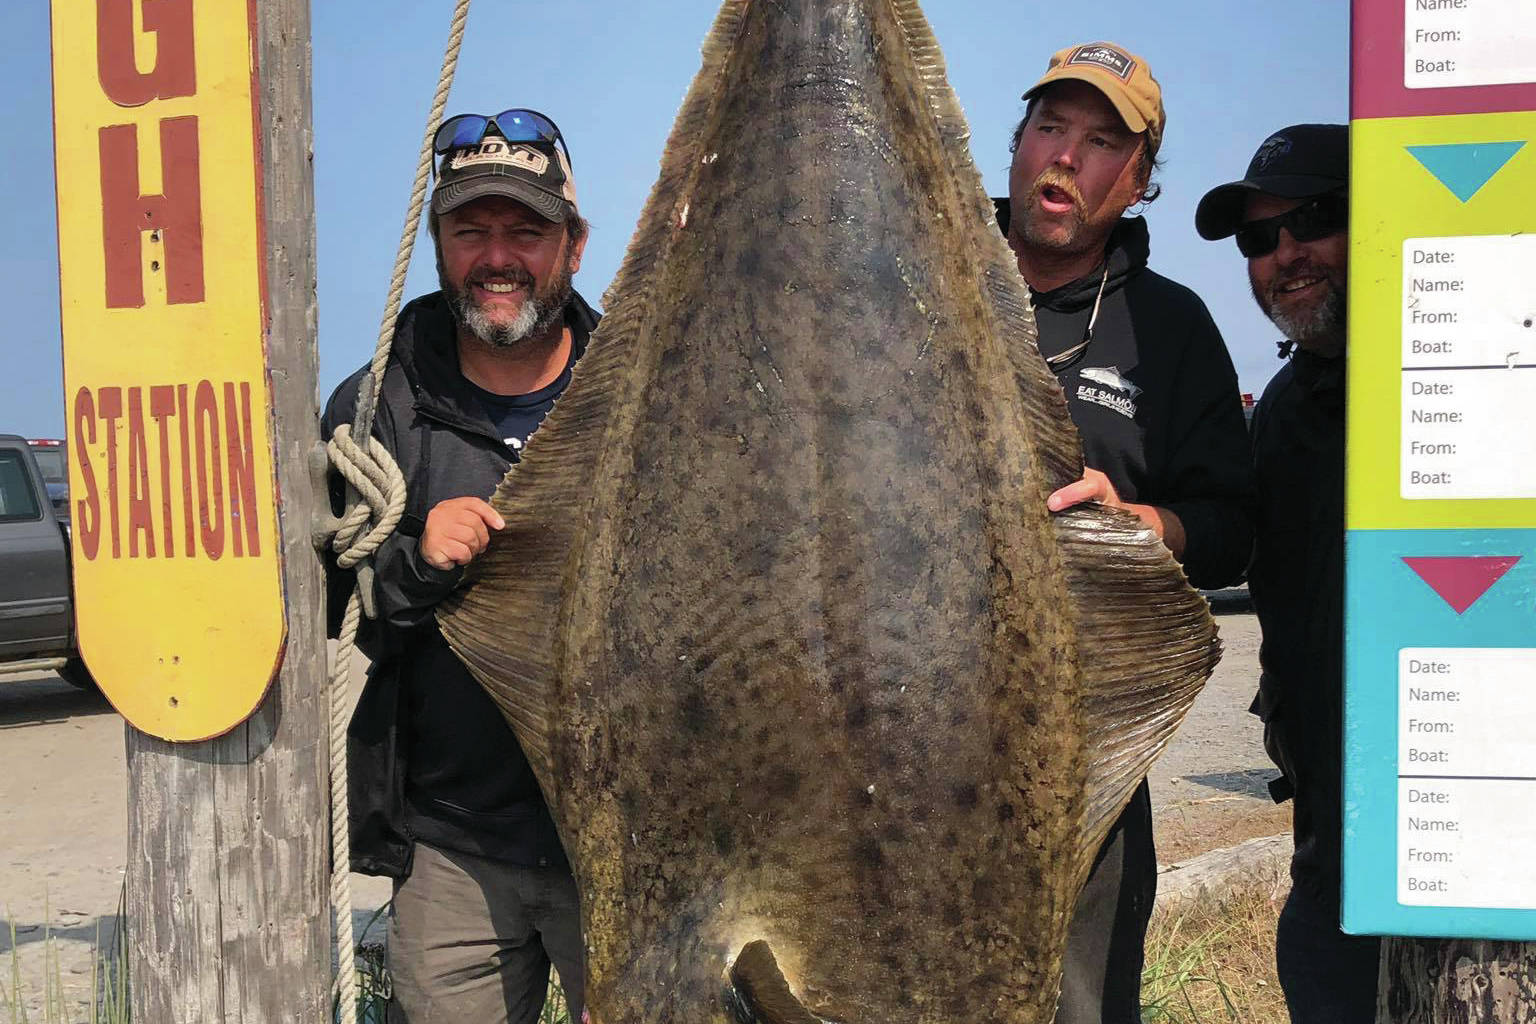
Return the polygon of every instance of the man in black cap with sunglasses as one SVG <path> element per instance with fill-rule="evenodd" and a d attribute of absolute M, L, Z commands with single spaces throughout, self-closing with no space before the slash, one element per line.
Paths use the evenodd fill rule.
<path fill-rule="evenodd" d="M 1086 476 L 1048 498 L 1054 512 L 1088 500 L 1113 505 L 1136 516 L 1161 537 L 1196 586 L 1217 588 L 1238 580 L 1251 554 L 1247 437 L 1235 371 L 1218 330 L 1200 299 L 1188 289 L 1148 269 L 1149 237 L 1144 218 L 1124 216 L 1130 207 L 1154 200 L 1159 189 L 1151 179 L 1166 122 L 1160 88 L 1144 60 L 1111 42 L 1069 46 L 1054 55 L 1044 76 L 1022 96 L 1028 106 L 1013 135 L 1009 200 L 997 200 L 999 219 L 1034 301 L 1041 351 L 1059 379 L 1084 446 Z M 1058 1024 L 1139 1024 L 1144 940 L 1157 885 L 1149 790 L 1143 781 L 1107 838 L 1075 908 L 1064 959 Z"/>
<path fill-rule="evenodd" d="M 390 1021 L 533 1024 L 543 1006 L 552 962 L 578 1020 L 584 979 L 577 890 L 534 773 L 501 712 L 448 647 L 435 624 L 434 611 L 504 523 L 487 501 L 566 385 L 598 318 L 570 283 L 580 264 L 588 227 L 577 211 L 569 157 L 555 124 L 538 112 L 513 109 L 491 117 L 464 114 L 445 121 L 437 133 L 438 177 L 428 214 L 442 289 L 408 303 L 398 319 L 372 431 L 395 458 L 407 484 L 407 514 L 374 558 L 373 596 L 379 611 L 358 642 L 374 662 L 348 732 L 353 869 L 395 878 L 388 960 L 394 990 Z M 323 416 L 325 437 L 352 418 L 367 366 L 338 387 Z M 330 603 L 334 631 L 354 576 L 332 568 Z M 338 512 L 343 498 L 338 482 L 331 498 Z"/>
<path fill-rule="evenodd" d="M 1256 301 L 1284 335 L 1279 354 L 1288 360 L 1265 390 L 1253 421 L 1253 454 L 1257 493 L 1255 557 L 1248 578 L 1262 630 L 1260 687 L 1253 709 L 1265 722 L 1265 746 L 1284 775 L 1270 787 L 1277 800 L 1294 797 L 1293 887 L 1281 915 L 1277 937 L 1277 968 L 1292 1020 L 1298 1024 L 1374 1021 L 1379 940 L 1345 935 L 1339 930 L 1340 890 L 1343 617 L 1345 344 L 1346 330 L 1348 131 L 1345 125 L 1301 124 L 1278 130 L 1259 146 L 1243 179 L 1212 189 L 1197 207 L 1196 226 L 1211 241 L 1235 235 Z"/>

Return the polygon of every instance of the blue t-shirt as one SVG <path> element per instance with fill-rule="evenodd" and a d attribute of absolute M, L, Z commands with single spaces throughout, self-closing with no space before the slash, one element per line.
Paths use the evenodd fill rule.
<path fill-rule="evenodd" d="M 571 377 L 571 364 L 569 361 L 557 379 L 543 388 L 521 395 L 507 396 L 494 394 L 468 382 L 480 401 L 498 435 L 513 452 L 513 462 L 519 461 L 521 453 L 529 438 L 553 406 L 556 400 L 569 384 Z"/>

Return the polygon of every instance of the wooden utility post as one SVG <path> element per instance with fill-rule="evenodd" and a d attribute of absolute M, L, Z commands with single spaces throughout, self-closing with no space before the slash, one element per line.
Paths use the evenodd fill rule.
<path fill-rule="evenodd" d="M 132 1019 L 140 1024 L 319 1023 L 332 1018 L 323 570 L 310 542 L 314 504 L 306 457 L 318 439 L 309 0 L 53 0 L 54 84 L 66 394 L 70 431 L 76 586 L 81 651 L 104 692 L 128 720 L 127 965 Z"/>
<path fill-rule="evenodd" d="M 128 943 L 132 1020 L 208 1024 L 241 1022 L 318 1022 L 330 1020 L 331 937 L 328 892 L 326 649 L 322 569 L 310 539 L 314 505 L 306 459 L 318 438 L 314 211 L 313 207 L 309 0 L 260 0 L 256 7 L 256 47 L 265 271 L 268 301 L 267 357 L 270 371 L 286 616 L 286 645 L 278 673 L 257 712 L 229 733 L 202 743 L 171 744 L 128 726 Z"/>
<path fill-rule="evenodd" d="M 1378 1019 L 1385 1024 L 1536 1024 L 1536 945 L 1525 943 L 1395 938 L 1385 942 Z"/>

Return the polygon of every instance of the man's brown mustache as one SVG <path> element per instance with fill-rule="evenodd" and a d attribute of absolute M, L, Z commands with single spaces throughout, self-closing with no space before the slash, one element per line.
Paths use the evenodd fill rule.
<path fill-rule="evenodd" d="M 1048 167 L 1038 175 L 1032 187 L 1031 198 L 1039 198 L 1046 187 L 1053 187 L 1065 192 L 1079 210 L 1083 205 L 1083 198 L 1076 185 L 1074 176 L 1056 167 Z"/>

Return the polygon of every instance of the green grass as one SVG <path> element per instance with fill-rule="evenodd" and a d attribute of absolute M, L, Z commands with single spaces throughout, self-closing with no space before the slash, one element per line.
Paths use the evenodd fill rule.
<path fill-rule="evenodd" d="M 33 1017 L 27 1009 L 31 994 L 39 990 L 37 984 L 29 984 L 18 946 L 14 919 L 10 924 L 10 960 L 5 980 L 0 980 L 0 1024 L 73 1024 L 80 1019 L 65 996 L 61 966 L 54 936 L 46 925 L 41 947 L 44 960 L 41 973 L 41 1016 Z M 126 965 L 121 955 L 121 934 L 116 929 L 104 948 L 98 926 L 91 967 L 91 998 L 86 1011 L 86 1024 L 131 1024 Z M 384 1024 L 390 994 L 383 943 L 370 943 L 357 946 L 358 1024 Z M 553 978 L 539 1024 L 570 1024 L 563 993 Z M 365 934 L 373 924 L 372 920 L 360 933 Z"/>
<path fill-rule="evenodd" d="M 540 1016 L 540 1024 L 570 1024 L 568 1011 L 563 993 L 553 973 L 545 1004 Z"/>
<path fill-rule="evenodd" d="M 41 946 L 43 959 L 41 988 L 40 1017 L 33 1019 L 27 1008 L 35 988 L 29 984 L 24 976 L 15 923 L 13 917 L 10 921 L 10 959 L 7 983 L 0 983 L 0 1013 L 8 1024 L 71 1024 L 78 1020 L 65 994 L 61 966 L 56 942 L 50 925 L 45 925 Z M 86 1009 L 86 1024 L 130 1024 L 126 973 L 116 942 L 119 936 L 115 931 L 110 945 L 104 950 L 98 925 L 91 966 L 91 996 Z"/>
<path fill-rule="evenodd" d="M 1155 914 L 1148 937 L 1142 992 L 1143 1018 L 1146 1024 L 1286 1024 L 1288 1018 L 1274 969 L 1274 937 L 1278 908 L 1274 892 L 1256 886 L 1184 905 L 1175 913 Z M 0 973 L 0 1024 L 72 1024 L 79 1020 L 66 999 L 56 941 L 48 925 L 43 936 L 39 1016 L 30 1016 L 27 1006 L 40 987 L 26 978 L 12 919 L 10 963 Z M 93 952 L 87 1024 L 131 1024 L 126 966 L 123 957 L 120 927 L 103 941 L 99 928 Z M 383 943 L 367 943 L 357 946 L 358 1024 L 383 1024 L 390 992 Z M 571 1024 L 562 990 L 553 976 L 539 1024 Z M 366 935 L 385 907 L 359 932 Z"/>
<path fill-rule="evenodd" d="M 1217 897 L 1203 897 L 1174 911 L 1155 914 L 1147 938 L 1142 994 L 1143 1020 L 1148 1024 L 1215 1024 L 1220 1021 L 1247 1024 L 1288 1024 L 1289 1018 L 1274 968 L 1274 941 L 1279 905 L 1269 886 L 1240 888 Z"/>

